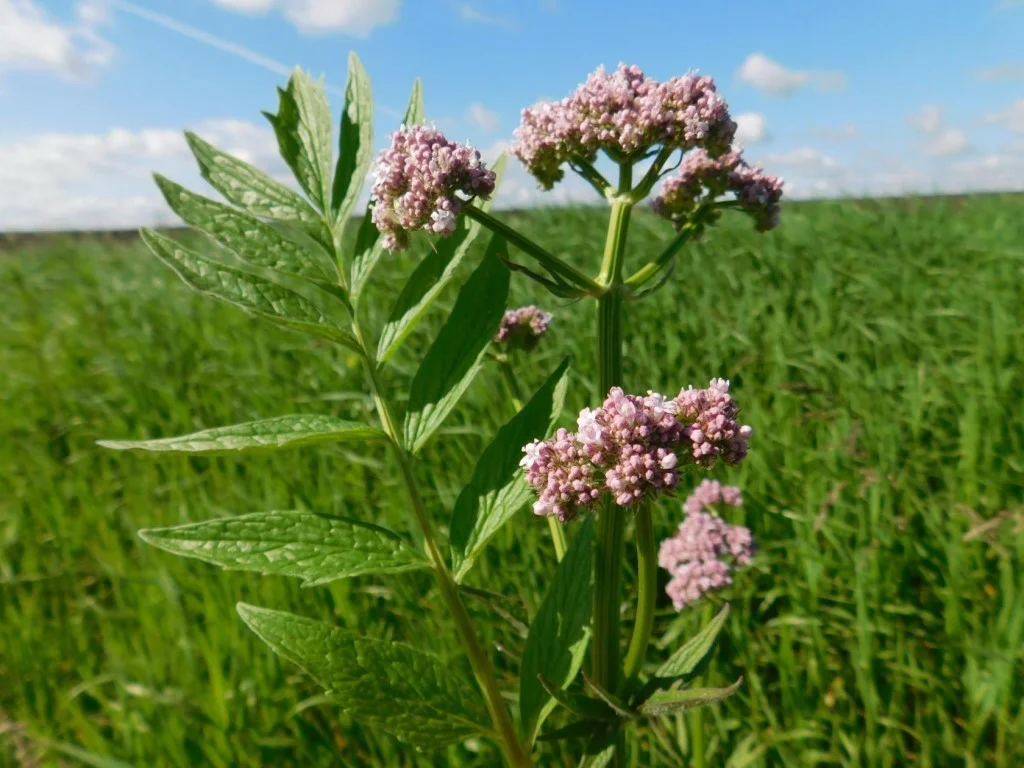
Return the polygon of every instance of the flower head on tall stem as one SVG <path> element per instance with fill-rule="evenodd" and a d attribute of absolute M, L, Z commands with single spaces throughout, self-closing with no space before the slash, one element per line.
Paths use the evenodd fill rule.
<path fill-rule="evenodd" d="M 557 102 L 541 102 L 522 111 L 522 123 L 516 130 L 512 151 L 546 190 L 564 177 L 562 166 L 574 159 L 592 162 L 601 149 L 614 157 L 635 155 L 655 146 L 684 150 L 702 146 L 715 156 L 728 150 L 736 130 L 724 99 L 719 95 L 711 78 L 690 73 L 659 82 L 645 75 L 638 66 L 621 65 L 609 75 L 601 66 L 571 95 Z"/>
<path fill-rule="evenodd" d="M 526 477 L 539 496 L 533 510 L 540 515 L 554 515 L 564 522 L 575 518 L 581 509 L 590 507 L 605 493 L 619 506 L 631 507 L 659 495 L 672 493 L 677 485 L 681 467 L 688 463 L 711 468 L 720 459 L 733 464 L 745 457 L 751 428 L 737 425 L 738 407 L 728 392 L 728 382 L 716 378 L 706 390 L 685 389 L 673 400 L 650 390 L 645 396 L 627 394 L 620 387 L 613 387 L 599 409 L 584 408 L 579 414 L 576 434 L 561 428 L 551 441 L 535 441 L 524 448 Z M 732 491 L 723 491 L 730 499 Z"/>
<path fill-rule="evenodd" d="M 753 218 L 757 230 L 763 232 L 778 226 L 783 184 L 782 180 L 748 164 L 739 151 L 731 151 L 717 158 L 702 149 L 695 149 L 684 157 L 677 174 L 663 183 L 661 194 L 652 201 L 652 207 L 659 215 L 672 221 L 679 229 L 689 220 L 700 205 L 709 203 L 728 193 L 732 193 L 741 209 Z"/>
<path fill-rule="evenodd" d="M 732 573 L 736 568 L 750 563 L 756 550 L 756 542 L 748 528 L 729 524 L 712 512 L 704 511 L 722 505 L 739 506 L 741 502 L 740 490 L 736 487 L 722 486 L 716 482 L 704 481 L 685 502 L 684 507 L 688 513 L 675 535 L 661 542 L 658 559 L 659 565 L 673 575 L 665 589 L 677 611 L 698 600 L 709 592 L 724 588 L 732 583 Z"/>
<path fill-rule="evenodd" d="M 450 141 L 433 126 L 403 126 L 391 135 L 391 146 L 382 151 L 377 159 L 376 176 L 371 195 L 373 201 L 372 220 L 382 234 L 385 247 L 392 252 L 402 250 L 408 245 L 408 232 L 419 229 L 446 236 L 455 230 L 457 217 L 466 201 L 456 194 L 487 198 L 494 191 L 496 175 L 485 167 L 478 150 Z"/>
<path fill-rule="evenodd" d="M 528 351 L 534 348 L 542 336 L 546 334 L 552 319 L 551 315 L 535 306 L 531 305 L 506 311 L 504 315 L 500 326 L 493 341 L 510 349 L 520 349 Z"/>

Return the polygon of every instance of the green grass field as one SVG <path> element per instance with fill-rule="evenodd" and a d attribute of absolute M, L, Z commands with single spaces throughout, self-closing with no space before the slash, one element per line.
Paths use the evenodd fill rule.
<path fill-rule="evenodd" d="M 712 685 L 746 678 L 739 694 L 704 714 L 710 766 L 1021 766 L 1024 756 L 1024 197 L 993 196 L 954 200 L 789 204 L 780 230 L 758 237 L 745 219 L 728 220 L 683 256 L 671 285 L 627 310 L 626 379 L 631 388 L 665 391 L 727 376 L 755 434 L 747 462 L 715 476 L 743 486 L 743 518 L 761 541 L 761 555 L 726 595 L 734 609 L 708 677 Z M 281 663 L 235 616 L 238 600 L 318 617 L 373 635 L 404 639 L 466 665 L 427 572 L 301 590 L 293 580 L 225 572 L 145 546 L 136 530 L 258 510 L 301 508 L 345 514 L 409 530 L 404 494 L 382 450 L 310 449 L 253 459 L 161 457 L 112 452 L 95 447 L 96 438 L 162 436 L 292 412 L 322 412 L 369 420 L 372 413 L 355 360 L 192 293 L 138 244 L 95 238 L 25 243 L 0 254 L 0 759 L 3 765 L 188 766 L 492 766 L 499 758 L 485 741 L 423 756 L 341 714 L 297 669 Z M 443 534 L 449 509 L 488 437 L 511 414 L 498 371 L 487 371 L 427 450 L 418 470 Z M 516 599 L 511 612 L 530 616 L 555 567 L 545 525 L 525 510 L 494 540 L 470 582 Z M 577 350 L 566 418 L 595 399 L 592 305 L 556 305 L 516 277 L 515 301 L 539 301 L 555 312 L 553 332 L 521 368 L 521 378 L 534 387 L 568 350 Z M 516 217 L 537 239 L 576 262 L 600 249 L 605 219 L 602 211 L 552 210 Z M 682 720 L 639 732 L 636 765 L 685 766 L 688 746 Z M 411 256 L 387 258 L 376 273 L 376 322 L 408 273 Z M 658 248 L 669 228 L 646 213 L 635 220 L 629 249 L 634 264 Z M 444 312 L 436 308 L 394 366 L 400 377 L 410 375 Z M 510 650 L 495 657 L 510 682 L 522 638 L 505 622 L 486 639 Z M 663 599 L 655 633 L 694 632 L 705 610 L 675 614 Z M 657 535 L 668 535 L 682 517 L 677 503 L 656 515 Z M 550 747 L 539 765 L 569 765 L 567 754 Z M 490 606 L 469 605 L 482 621 Z"/>

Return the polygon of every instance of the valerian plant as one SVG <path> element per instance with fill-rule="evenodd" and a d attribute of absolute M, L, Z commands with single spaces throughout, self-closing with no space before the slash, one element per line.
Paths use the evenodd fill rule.
<path fill-rule="evenodd" d="M 727 605 L 662 665 L 648 669 L 659 564 L 673 573 L 667 591 L 678 610 L 728 583 L 732 568 L 748 563 L 754 552 L 749 530 L 723 522 L 715 512 L 739 501 L 738 489 L 703 483 L 685 506 L 688 516 L 675 536 L 656 548 L 652 513 L 661 499 L 673 495 L 684 474 L 743 460 L 751 434 L 725 381 L 714 378 L 706 389 L 682 388 L 676 396 L 629 393 L 622 379 L 623 307 L 665 286 L 682 248 L 729 208 L 749 213 L 760 232 L 777 225 L 782 181 L 747 164 L 732 146 L 736 126 L 710 78 L 687 74 L 660 84 L 634 67 L 595 71 L 570 97 L 524 110 L 512 152 L 546 190 L 562 180 L 566 166 L 592 186 L 611 207 L 606 243 L 594 277 L 514 229 L 488 210 L 506 160 L 487 168 L 478 153 L 425 124 L 418 80 L 403 122 L 377 160 L 373 191 L 350 250 L 341 245 L 373 161 L 370 80 L 352 54 L 336 158 L 331 113 L 322 86 L 298 70 L 279 94 L 278 112 L 266 115 L 301 193 L 192 134 L 185 134 L 203 177 L 228 203 L 202 197 L 159 175 L 155 178 L 169 205 L 186 223 L 208 236 L 214 247 L 198 250 L 152 230 L 142 229 L 144 243 L 188 285 L 280 326 L 338 345 L 358 357 L 376 410 L 376 424 L 355 423 L 325 415 L 288 415 L 166 439 L 102 442 L 110 448 L 214 454 L 280 450 L 330 442 L 380 443 L 387 447 L 403 483 L 420 545 L 371 522 L 305 511 L 264 512 L 139 533 L 150 544 L 227 568 L 298 577 L 310 586 L 365 574 L 396 577 L 409 570 L 430 569 L 472 669 L 476 687 L 433 656 L 406 644 L 381 641 L 284 612 L 239 603 L 241 619 L 278 654 L 303 668 L 352 714 L 419 748 L 438 748 L 479 735 L 494 740 L 511 766 L 532 766 L 538 740 L 573 739 L 587 765 L 624 764 L 626 730 L 637 721 L 661 718 L 723 700 L 742 683 L 718 689 L 692 687 L 726 622 Z M 517 692 L 505 691 L 465 606 L 466 578 L 493 535 L 532 502 L 534 514 L 548 518 L 558 568 L 524 635 Z M 420 453 L 490 359 L 501 366 L 513 415 L 483 451 L 452 511 L 446 552 L 413 469 Z M 568 384 L 568 357 L 527 398 L 515 376 L 515 360 L 537 346 L 552 317 L 535 306 L 505 311 L 512 274 L 536 281 L 558 298 L 597 302 L 595 347 L 603 403 L 580 412 L 575 432 L 558 425 Z M 493 236 L 408 385 L 401 416 L 389 394 L 390 362 L 451 280 L 483 228 Z M 406 249 L 417 230 L 434 239 L 378 329 L 365 327 L 360 309 L 366 287 L 385 252 Z M 631 213 L 664 180 L 652 207 L 677 230 L 659 255 L 627 274 L 626 245 Z M 634 522 L 638 569 L 634 623 L 624 658 L 620 628 L 625 536 L 628 521 Z M 618 168 L 617 184 L 609 182 L 595 166 L 601 153 Z M 544 731 L 545 720 L 559 706 L 568 714 L 565 726 Z M 512 259 L 510 245 L 530 262 Z"/>

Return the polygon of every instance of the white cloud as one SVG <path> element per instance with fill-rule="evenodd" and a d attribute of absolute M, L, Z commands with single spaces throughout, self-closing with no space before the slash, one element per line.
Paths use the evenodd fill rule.
<path fill-rule="evenodd" d="M 291 23 L 304 33 L 342 32 L 357 38 L 364 38 L 377 28 L 397 21 L 401 0 L 211 0 L 224 9 L 248 13 L 265 13 L 275 9 L 280 11 Z"/>
<path fill-rule="evenodd" d="M 1006 80 L 1024 80 L 1024 63 L 1010 63 L 1004 65 L 977 71 L 976 76 L 979 80 L 992 82 Z"/>
<path fill-rule="evenodd" d="M 924 150 L 927 154 L 935 156 L 942 156 L 959 154 L 965 151 L 968 146 L 968 138 L 965 131 L 958 129 L 944 129 L 925 142 Z"/>
<path fill-rule="evenodd" d="M 467 111 L 467 116 L 474 125 L 486 132 L 492 132 L 497 129 L 500 123 L 500 119 L 496 113 L 488 109 L 478 102 L 470 105 Z"/>
<path fill-rule="evenodd" d="M 1011 104 L 1004 109 L 1000 111 L 983 116 L 982 122 L 993 124 L 1002 124 L 1010 130 L 1019 133 L 1024 133 L 1024 97 Z"/>
<path fill-rule="evenodd" d="M 133 131 L 117 128 L 101 134 L 41 133 L 14 140 L 0 141 L 0 230 L 61 229 L 65 228 L 108 229 L 174 221 L 150 177 L 154 169 L 190 186 L 203 188 L 180 129 L 155 128 Z M 195 126 L 196 132 L 219 147 L 263 169 L 282 180 L 288 179 L 287 169 L 278 157 L 276 142 L 269 128 L 238 120 L 208 120 Z"/>
<path fill-rule="evenodd" d="M 909 114 L 906 118 L 908 124 L 926 133 L 932 133 L 936 132 L 941 128 L 943 121 L 943 116 L 942 107 L 935 105 L 926 105 L 916 112 Z"/>
<path fill-rule="evenodd" d="M 814 130 L 813 133 L 817 138 L 832 141 L 850 140 L 856 138 L 859 134 L 859 130 L 857 126 L 853 124 L 848 124 L 840 128 L 822 128 Z"/>
<path fill-rule="evenodd" d="M 79 2 L 76 7 L 76 20 L 72 23 L 61 23 L 52 19 L 32 0 L 0 0 L 0 72 L 16 70 L 46 71 L 70 80 L 85 80 L 110 63 L 113 56 L 113 47 L 97 33 L 97 28 L 107 20 L 104 6 L 94 2 Z"/>
<path fill-rule="evenodd" d="M 806 146 L 783 152 L 769 153 L 761 158 L 767 171 L 774 173 L 772 169 L 776 167 L 804 172 L 819 173 L 829 173 L 840 167 L 838 161 L 814 148 Z"/>
<path fill-rule="evenodd" d="M 737 126 L 735 141 L 742 149 L 762 142 L 767 138 L 766 118 L 760 113 L 741 113 L 734 118 Z"/>
<path fill-rule="evenodd" d="M 739 80 L 773 96 L 786 96 L 812 85 L 824 90 L 842 89 L 845 85 L 846 79 L 842 73 L 834 71 L 791 70 L 761 53 L 752 53 L 746 58 L 737 71 L 736 75 Z"/>
<path fill-rule="evenodd" d="M 519 26 L 515 19 L 490 15 L 483 12 L 474 5 L 470 3 L 456 3 L 455 8 L 462 20 L 471 23 L 497 27 L 512 31 L 518 30 Z"/>
<path fill-rule="evenodd" d="M 934 156 L 944 156 L 962 154 L 969 146 L 968 134 L 962 129 L 949 128 L 945 126 L 942 107 L 935 105 L 927 105 L 906 117 L 907 123 L 925 135 L 919 148 L 927 154 Z"/>

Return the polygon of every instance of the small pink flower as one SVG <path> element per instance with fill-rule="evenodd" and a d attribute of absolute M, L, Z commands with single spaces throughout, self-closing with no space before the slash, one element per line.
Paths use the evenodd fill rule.
<path fill-rule="evenodd" d="M 421 126 L 403 126 L 391 136 L 392 145 L 381 152 L 377 160 L 376 177 L 371 196 L 373 201 L 372 220 L 382 234 L 384 245 L 391 251 L 401 251 L 408 245 L 408 232 L 419 229 L 446 236 L 455 230 L 458 216 L 465 201 L 456 195 L 460 192 L 470 198 L 477 196 L 487 198 L 494 190 L 495 174 L 484 165 L 477 150 L 449 141 L 435 127 Z"/>
<path fill-rule="evenodd" d="M 494 342 L 502 344 L 512 349 L 522 349 L 528 351 L 534 348 L 542 336 L 547 332 L 552 319 L 550 314 L 532 305 L 506 311 L 504 315 L 500 326 L 494 338 Z"/>

